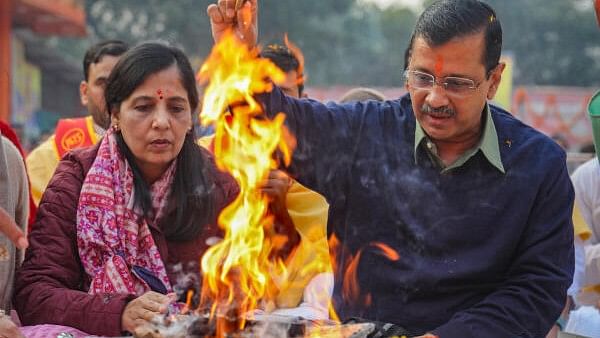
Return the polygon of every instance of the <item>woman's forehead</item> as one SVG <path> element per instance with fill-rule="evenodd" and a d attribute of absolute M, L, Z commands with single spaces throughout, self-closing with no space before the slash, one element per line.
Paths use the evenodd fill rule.
<path fill-rule="evenodd" d="M 161 96 L 164 98 L 172 96 L 184 96 L 187 100 L 187 92 L 182 82 L 180 73 L 176 66 L 173 66 L 150 75 L 134 90 L 134 95 L 143 94 L 147 96 L 149 95 L 156 96 Z"/>

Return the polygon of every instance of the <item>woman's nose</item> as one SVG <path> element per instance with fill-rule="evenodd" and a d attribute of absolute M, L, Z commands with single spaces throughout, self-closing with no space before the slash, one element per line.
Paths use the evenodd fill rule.
<path fill-rule="evenodd" d="M 166 108 L 166 107 L 159 106 L 153 117 L 153 128 L 168 128 L 169 124 L 169 114 Z"/>

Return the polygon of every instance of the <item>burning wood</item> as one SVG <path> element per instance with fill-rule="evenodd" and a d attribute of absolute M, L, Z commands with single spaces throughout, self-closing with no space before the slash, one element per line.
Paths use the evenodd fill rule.
<path fill-rule="evenodd" d="M 365 338 L 375 329 L 375 325 L 371 323 L 357 323 L 341 325 L 331 321 L 315 322 L 293 317 L 270 315 L 255 315 L 244 319 L 245 325 L 244 329 L 235 329 L 223 337 L 232 338 L 312 338 Z M 138 338 L 177 338 L 181 337 L 198 338 L 210 338 L 217 337 L 217 326 L 224 321 L 229 322 L 235 327 L 240 318 L 228 317 L 216 319 L 210 315 L 210 309 L 190 316 L 180 316 L 168 322 L 156 323 L 136 332 L 134 336 Z"/>

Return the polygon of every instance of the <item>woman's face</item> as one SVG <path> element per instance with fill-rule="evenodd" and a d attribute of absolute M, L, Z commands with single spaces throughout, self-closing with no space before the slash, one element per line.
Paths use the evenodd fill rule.
<path fill-rule="evenodd" d="M 178 68 L 175 64 L 164 70 L 151 75 L 139 86 L 132 93 L 120 106 L 119 111 L 112 114 L 113 125 L 117 124 L 120 129 L 125 142 L 133 153 L 137 164 L 140 168 L 146 181 L 151 184 L 163 174 L 170 164 L 178 155 L 183 145 L 186 134 L 192 127 L 191 109 L 186 89 L 182 85 Z"/>

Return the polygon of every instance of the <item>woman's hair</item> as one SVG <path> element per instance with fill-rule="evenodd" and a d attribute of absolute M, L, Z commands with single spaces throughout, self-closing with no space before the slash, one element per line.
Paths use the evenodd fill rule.
<path fill-rule="evenodd" d="M 214 219 L 212 192 L 215 183 L 211 180 L 209 159 L 202 152 L 196 142 L 193 129 L 186 135 L 182 148 L 177 157 L 177 165 L 170 196 L 169 207 L 176 205 L 176 214 L 175 219 L 169 219 L 168 225 L 162 229 L 169 240 L 180 241 L 189 240 L 199 234 L 203 226 Z M 139 45 L 125 53 L 115 66 L 108 78 L 105 93 L 106 106 L 110 115 L 120 109 L 120 105 L 151 75 L 176 65 L 179 71 L 181 83 L 187 92 L 192 116 L 196 111 L 199 101 L 194 73 L 188 59 L 180 49 L 157 42 L 147 42 Z M 152 212 L 152 201 L 149 186 L 144 179 L 133 154 L 123 139 L 121 132 L 116 132 L 118 148 L 125 157 L 133 171 L 135 192 L 134 199 L 135 205 L 141 208 L 145 216 L 149 216 Z"/>

